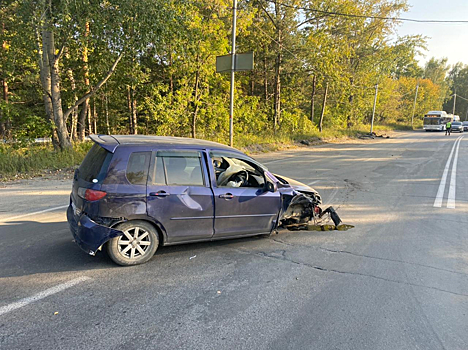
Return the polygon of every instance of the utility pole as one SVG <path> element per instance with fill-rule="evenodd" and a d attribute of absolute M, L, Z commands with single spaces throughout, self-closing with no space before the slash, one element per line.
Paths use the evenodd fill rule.
<path fill-rule="evenodd" d="M 375 93 L 373 109 L 372 115 L 371 126 L 370 134 L 374 133 L 373 132 L 374 117 L 375 115 L 376 106 L 378 91 L 378 84 L 376 84 L 375 87 Z"/>
<path fill-rule="evenodd" d="M 412 114 L 411 123 L 412 129 L 413 127 L 413 123 L 415 111 L 417 99 L 419 86 L 419 82 L 418 81 L 416 88 L 415 98 L 414 101 Z"/>
<path fill-rule="evenodd" d="M 453 110 L 452 114 L 455 115 L 455 110 L 457 95 L 455 90 L 454 99 Z"/>
<path fill-rule="evenodd" d="M 230 92 L 230 146 L 233 147 L 233 124 L 234 102 L 234 89 L 235 75 L 236 43 L 236 27 L 237 5 L 237 0 L 233 0 L 233 11 L 232 34 L 232 39 L 231 62 L 231 69 Z"/>

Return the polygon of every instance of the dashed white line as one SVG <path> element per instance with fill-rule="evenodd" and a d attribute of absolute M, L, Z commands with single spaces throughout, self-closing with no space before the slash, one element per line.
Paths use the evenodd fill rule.
<path fill-rule="evenodd" d="M 460 144 L 463 137 L 463 135 L 460 139 L 456 148 L 454 159 L 451 172 L 451 179 L 449 189 L 448 199 L 447 204 L 447 208 L 455 209 L 456 184 L 456 176 L 457 170 L 458 156 Z"/>
<path fill-rule="evenodd" d="M 67 205 L 63 205 L 65 206 L 61 206 L 47 209 L 35 212 L 24 214 L 16 216 L 3 219 L 0 219 L 0 223 L 14 220 L 19 219 L 25 217 L 31 216 L 44 213 L 53 211 L 66 208 L 69 206 Z"/>
<path fill-rule="evenodd" d="M 442 206 L 443 194 L 444 196 L 446 182 L 449 168 L 455 148 L 457 144 L 459 141 L 463 136 L 459 136 L 456 140 L 453 146 L 450 154 L 446 164 L 444 170 L 440 183 L 439 187 L 434 203 L 433 207 L 440 207 Z"/>
<path fill-rule="evenodd" d="M 43 299 L 47 297 L 65 290 L 78 284 L 92 279 L 89 277 L 83 276 L 58 285 L 38 293 L 30 297 L 25 298 L 17 302 L 12 303 L 2 307 L 0 307 L 0 316 L 25 306 L 36 301 Z"/>

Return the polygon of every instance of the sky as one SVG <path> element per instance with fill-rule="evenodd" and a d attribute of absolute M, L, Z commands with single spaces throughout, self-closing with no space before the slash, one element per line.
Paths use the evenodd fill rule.
<path fill-rule="evenodd" d="M 427 50 L 424 56 L 417 57 L 422 67 L 431 57 L 441 58 L 447 56 L 449 64 L 454 64 L 458 62 L 468 64 L 468 23 L 464 24 L 445 24 L 404 22 L 396 29 L 399 36 L 415 34 L 420 34 L 427 37 Z M 468 0 L 408 0 L 410 7 L 408 12 L 402 13 L 400 17 L 416 19 L 443 20 L 468 20 Z"/>

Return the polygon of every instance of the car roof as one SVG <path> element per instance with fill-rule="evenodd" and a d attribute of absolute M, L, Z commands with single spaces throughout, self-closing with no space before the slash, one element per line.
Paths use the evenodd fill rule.
<path fill-rule="evenodd" d="M 215 142 L 192 138 L 163 136 L 141 135 L 90 135 L 90 139 L 112 153 L 114 152 L 117 147 L 124 146 L 130 146 L 134 145 L 143 146 L 160 146 L 164 148 L 182 148 L 205 149 L 209 149 L 226 150 L 241 153 L 240 151 L 234 148 Z"/>

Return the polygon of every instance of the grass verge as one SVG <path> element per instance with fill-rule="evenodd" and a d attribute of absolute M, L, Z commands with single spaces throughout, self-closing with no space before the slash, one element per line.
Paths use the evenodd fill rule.
<path fill-rule="evenodd" d="M 5 181 L 36 176 L 49 172 L 55 172 L 73 168 L 79 165 L 92 145 L 92 141 L 73 145 L 73 149 L 64 151 L 55 151 L 51 144 L 30 144 L 26 146 L 4 144 L 0 146 L 0 181 Z M 235 135 L 235 147 L 240 149 L 249 154 L 273 151 L 297 146 L 300 141 L 304 140 L 310 145 L 354 139 L 369 133 L 370 125 L 362 125 L 349 129 L 325 129 L 321 134 L 318 130 L 307 133 L 284 134 L 279 132 L 275 134 L 241 134 Z M 396 124 L 374 126 L 374 131 L 378 134 L 398 130 L 412 130 L 411 127 Z"/>
<path fill-rule="evenodd" d="M 92 141 L 79 144 L 75 144 L 73 149 L 64 151 L 54 151 L 52 145 L 48 144 L 30 144 L 26 146 L 10 145 L 0 145 L 0 181 L 10 180 L 38 175 L 48 171 L 60 171 L 64 169 L 71 168 L 81 163 L 84 157 L 92 145 Z"/>

